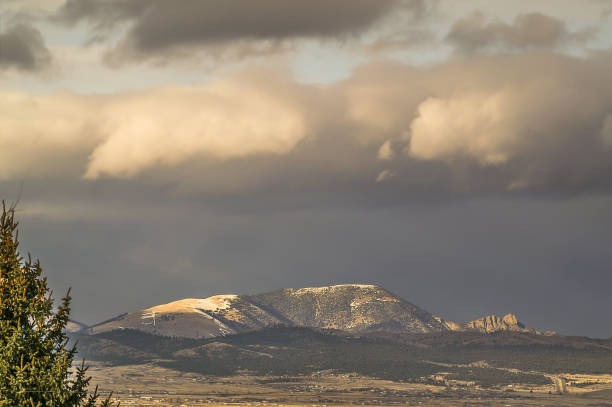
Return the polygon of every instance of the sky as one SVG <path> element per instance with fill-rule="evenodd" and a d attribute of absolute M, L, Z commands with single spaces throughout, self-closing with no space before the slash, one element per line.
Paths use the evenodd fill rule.
<path fill-rule="evenodd" d="M 447 320 L 467 321 L 491 314 L 515 313 L 529 327 L 571 335 L 612 336 L 612 0 L 180 0 L 3 0 L 0 4 L 0 199 L 19 202 L 21 250 L 40 260 L 57 299 L 72 286 L 73 319 L 91 324 L 131 311 L 182 298 L 345 283 L 374 283 Z"/>

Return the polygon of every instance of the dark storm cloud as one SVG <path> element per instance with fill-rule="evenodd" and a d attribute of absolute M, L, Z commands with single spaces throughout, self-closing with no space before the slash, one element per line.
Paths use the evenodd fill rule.
<path fill-rule="evenodd" d="M 7 29 L 0 32 L 0 70 L 5 69 L 15 69 L 23 71 L 34 72 L 42 71 L 50 66 L 52 57 L 39 30 L 25 23 L 10 24 Z"/>
<path fill-rule="evenodd" d="M 437 41 L 435 34 L 432 32 L 424 29 L 414 28 L 409 28 L 396 31 L 391 34 L 383 35 L 379 36 L 375 41 L 366 45 L 365 50 L 373 54 L 382 53 L 380 54 L 390 51 L 403 51 L 420 47 L 425 47 L 434 45 Z"/>
<path fill-rule="evenodd" d="M 146 186 L 144 181 L 110 181 L 93 184 L 82 182 L 26 182 L 20 215 L 22 248 L 40 260 L 58 297 L 72 285 L 75 318 L 92 324 L 124 312 L 188 297 L 202 297 L 222 293 L 253 293 L 284 287 L 297 287 L 351 282 L 379 284 L 432 312 L 452 320 L 469 320 L 485 314 L 515 312 L 529 327 L 558 330 L 562 333 L 598 336 L 612 336 L 610 316 L 604 312 L 612 306 L 608 288 L 612 282 L 609 271 L 612 266 L 610 199 L 599 197 L 558 201 L 523 199 L 492 199 L 463 201 L 452 204 L 410 204 L 374 210 L 343 205 L 336 207 L 305 207 L 269 212 L 234 212 L 212 208 L 208 196 L 189 199 L 163 186 Z M 275 198 L 251 194 L 226 200 L 227 204 L 242 198 L 251 208 L 270 205 Z M 33 210 L 32 202 L 43 200 L 54 209 L 54 216 Z M 0 183 L 0 191 L 18 191 L 19 187 Z M 330 190 L 315 197 L 320 201 L 334 192 Z"/>
<path fill-rule="evenodd" d="M 403 5 L 408 6 L 414 15 L 425 13 L 428 8 L 426 0 L 336 0 L 332 1 L 320 0 L 308 1 L 260 0 L 247 1 L 185 0 L 178 4 L 163 0 L 68 0 L 54 18 L 59 21 L 73 24 L 79 21 L 88 21 L 97 31 L 103 31 L 123 22 L 127 22 L 129 27 L 125 35 L 107 57 L 117 63 L 144 58 L 158 58 L 190 49 L 219 46 L 247 41 L 269 41 L 268 48 L 278 46 L 282 41 L 300 38 L 341 38 L 361 33 L 385 16 Z M 257 52 L 258 47 L 242 45 L 242 53 Z"/>
<path fill-rule="evenodd" d="M 154 0 L 135 0 L 131 1 L 123 0 L 66 0 L 65 4 L 52 16 L 53 20 L 69 25 L 73 25 L 83 21 L 93 26 L 95 30 L 105 30 L 110 29 L 121 23 L 134 19 L 143 13 L 150 7 Z"/>
<path fill-rule="evenodd" d="M 491 50 L 522 50 L 532 48 L 553 48 L 564 43 L 583 42 L 592 36 L 592 32 L 588 31 L 576 32 L 569 32 L 564 21 L 539 13 L 527 13 L 518 15 L 512 24 L 499 21 L 488 21 L 481 13 L 475 13 L 470 16 L 456 21 L 445 38 L 462 52 L 471 52 Z"/>

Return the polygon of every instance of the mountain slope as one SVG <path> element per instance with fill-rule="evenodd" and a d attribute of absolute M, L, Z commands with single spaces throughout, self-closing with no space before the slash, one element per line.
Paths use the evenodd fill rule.
<path fill-rule="evenodd" d="M 263 309 L 273 310 L 274 314 L 293 325 L 321 328 L 329 328 L 348 331 L 359 331 L 382 330 L 406 332 L 427 332 L 443 330 L 444 326 L 430 313 L 394 295 L 385 289 L 371 285 L 337 285 L 335 286 L 294 289 L 285 289 L 263 294 L 247 296 L 248 300 Z"/>
<path fill-rule="evenodd" d="M 84 324 L 80 322 L 72 320 L 70 320 L 69 322 L 68 320 L 66 327 L 66 331 L 70 333 L 75 333 L 86 330 L 88 327 Z"/>
<path fill-rule="evenodd" d="M 185 299 L 121 315 L 112 319 L 90 327 L 87 333 L 94 334 L 120 329 L 134 329 L 158 335 L 197 338 L 207 338 L 228 335 L 275 325 L 301 326 L 316 328 L 327 328 L 351 332 L 383 331 L 409 333 L 428 333 L 433 332 L 475 330 L 483 332 L 492 332 L 500 330 L 527 330 L 510 314 L 502 319 L 493 316 L 463 324 L 443 320 L 378 286 L 370 285 L 344 284 L 331 286 L 294 289 L 288 288 L 256 295 L 219 295 L 203 299 Z"/>

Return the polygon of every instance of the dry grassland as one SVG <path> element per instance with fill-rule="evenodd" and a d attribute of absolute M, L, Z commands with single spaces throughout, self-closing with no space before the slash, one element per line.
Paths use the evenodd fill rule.
<path fill-rule="evenodd" d="M 362 405 L 393 406 L 401 405 L 463 407 L 467 406 L 506 407 L 564 406 L 571 407 L 612 407 L 612 375 L 562 375 L 568 383 L 568 394 L 554 394 L 555 388 L 552 382 L 549 386 L 514 385 L 498 390 L 487 390 L 472 386 L 468 383 L 448 381 L 441 385 L 428 385 L 381 380 L 350 374 L 341 375 L 325 372 L 310 376 L 288 377 L 261 377 L 246 375 L 222 378 L 174 371 L 153 365 L 108 366 L 96 362 L 89 367 L 93 385 L 97 384 L 104 393 L 114 391 L 114 398 L 124 406 L 184 407 L 234 405 L 265 406 L 358 406 Z"/>

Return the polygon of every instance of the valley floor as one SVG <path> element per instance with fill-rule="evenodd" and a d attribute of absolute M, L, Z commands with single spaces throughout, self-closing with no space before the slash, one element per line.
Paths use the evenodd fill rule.
<path fill-rule="evenodd" d="M 224 405 L 277 406 L 302 406 L 307 405 L 352 406 L 365 405 L 388 406 L 406 405 L 411 406 L 435 406 L 462 407 L 469 406 L 506 407 L 565 406 L 612 407 L 612 375 L 559 375 L 569 383 L 566 394 L 556 394 L 559 384 L 556 377 L 551 377 L 550 385 L 511 385 L 495 389 L 482 389 L 469 382 L 446 380 L 443 375 L 431 378 L 435 384 L 417 384 L 375 379 L 354 374 L 336 374 L 325 372 L 307 376 L 276 377 L 244 375 L 229 377 L 216 377 L 175 371 L 150 364 L 144 365 L 109 366 L 102 363 L 92 363 L 89 372 L 92 376 L 92 385 L 98 385 L 103 393 L 114 392 L 114 399 L 121 402 L 122 406 L 190 407 Z"/>

